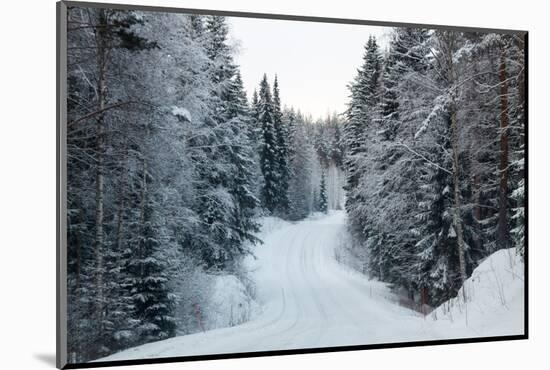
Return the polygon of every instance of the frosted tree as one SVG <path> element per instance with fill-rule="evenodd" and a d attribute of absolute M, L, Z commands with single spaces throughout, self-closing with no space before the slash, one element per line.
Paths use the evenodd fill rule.
<path fill-rule="evenodd" d="M 205 268 L 238 273 L 240 261 L 258 228 L 252 217 L 258 203 L 252 188 L 257 177 L 253 172 L 257 164 L 250 141 L 250 115 L 238 69 L 232 62 L 231 51 L 225 42 L 224 20 L 182 15 L 73 8 L 68 14 L 73 21 L 69 30 L 70 49 L 68 146 L 70 159 L 69 198 L 69 349 L 71 361 L 88 361 L 134 345 L 169 337 L 180 331 L 192 330 L 185 307 L 189 302 L 181 301 L 192 291 L 205 295 L 207 282 L 194 279 Z M 102 37 L 108 38 L 108 52 L 97 46 Z M 97 93 L 103 83 L 104 95 Z"/>
<path fill-rule="evenodd" d="M 344 146 L 342 138 L 343 119 L 335 113 L 327 115 L 324 119 L 318 119 L 312 126 L 313 144 L 317 153 L 320 165 L 326 173 L 327 189 L 328 209 L 341 209 L 343 205 L 343 189 L 345 178 L 345 174 L 343 170 Z"/>
<path fill-rule="evenodd" d="M 328 211 L 328 203 L 326 185 L 326 177 L 324 172 L 323 171 L 321 178 L 320 186 L 319 191 L 319 206 L 318 208 L 320 212 L 327 213 Z"/>
<path fill-rule="evenodd" d="M 289 129 L 289 156 L 290 180 L 288 190 L 289 207 L 288 216 L 291 220 L 296 220 L 303 219 L 312 212 L 313 199 L 312 186 L 313 167 L 317 157 L 308 132 L 304 118 L 300 112 L 295 112 L 293 108 L 284 112 L 284 119 Z"/>
<path fill-rule="evenodd" d="M 279 176 L 278 171 L 279 167 L 278 162 L 278 146 L 277 133 L 274 121 L 274 109 L 270 86 L 267 80 L 265 73 L 260 84 L 259 99 L 259 122 L 261 126 L 262 138 L 262 145 L 260 153 L 260 164 L 264 180 L 263 187 L 261 193 L 263 206 L 272 213 L 277 209 L 279 199 L 278 194 Z"/>
<path fill-rule="evenodd" d="M 346 209 L 350 216 L 350 229 L 360 241 L 366 239 L 362 206 L 366 204 L 359 185 L 360 180 L 365 173 L 365 168 L 367 152 L 367 138 L 369 126 L 372 126 L 377 115 L 377 105 L 379 97 L 380 53 L 375 38 L 371 36 L 365 46 L 362 66 L 358 71 L 355 79 L 349 87 L 351 94 L 349 105 L 346 114 L 346 122 L 344 126 L 344 139 L 346 150 L 344 165 L 347 171 L 346 186 Z"/>
<path fill-rule="evenodd" d="M 362 174 L 360 166 L 366 149 L 364 143 L 366 133 L 366 129 L 374 117 L 375 113 L 372 108 L 376 106 L 378 100 L 380 67 L 380 55 L 378 46 L 375 38 L 371 36 L 366 44 L 363 59 L 363 64 L 358 71 L 355 79 L 349 87 L 351 92 L 351 99 L 346 113 L 347 119 L 344 130 L 344 138 L 346 145 L 346 155 L 345 164 L 348 174 L 346 188 L 348 192 L 348 199 L 346 207 L 353 207 L 354 200 L 353 191 L 357 186 L 359 179 Z"/>
<path fill-rule="evenodd" d="M 243 248 L 246 242 L 255 242 L 259 240 L 252 234 L 259 230 L 259 226 L 254 219 L 255 211 L 260 203 L 255 194 L 254 188 L 258 174 L 256 170 L 257 156 L 251 141 L 255 134 L 250 128 L 251 124 L 251 118 L 240 74 L 237 70 L 227 92 L 228 106 L 228 123 L 232 126 L 234 144 L 230 148 L 230 159 L 235 168 L 231 182 L 230 191 L 235 201 L 235 207 L 232 219 L 233 223 L 232 227 L 236 232 L 235 242 L 238 248 Z"/>
<path fill-rule="evenodd" d="M 111 173 L 112 157 L 110 153 L 113 144 L 108 139 L 113 129 L 112 125 L 121 109 L 139 105 L 134 99 L 121 99 L 112 88 L 120 53 L 150 50 L 156 47 L 156 43 L 140 36 L 135 30 L 143 23 L 137 12 L 100 9 L 70 9 L 68 16 L 68 56 L 69 62 L 68 79 L 70 103 L 68 107 L 68 154 L 69 158 L 68 199 L 69 218 L 68 239 L 70 243 L 68 252 L 69 276 L 68 280 L 69 310 L 69 321 L 74 325 L 69 328 L 71 340 L 68 344 L 70 354 L 77 360 L 84 360 L 104 354 L 118 347 L 112 335 L 116 325 L 125 325 L 127 319 L 118 314 L 120 310 L 128 307 L 121 294 L 112 267 L 120 259 L 121 249 L 111 248 L 109 237 L 109 184 L 107 178 Z M 93 198 L 83 194 L 93 194 Z"/>
<path fill-rule="evenodd" d="M 198 161 L 197 166 L 199 177 L 199 195 L 196 210 L 204 224 L 208 226 L 203 237 L 193 241 L 207 267 L 217 269 L 233 266 L 245 252 L 243 245 L 245 240 L 255 240 L 251 234 L 257 227 L 251 218 L 257 202 L 252 189 L 252 181 L 254 170 L 254 157 L 250 151 L 249 122 L 248 108 L 237 66 L 234 65 L 230 49 L 227 43 L 227 26 L 224 17 L 211 16 L 206 18 L 204 43 L 209 62 L 208 72 L 212 85 L 209 98 L 213 115 L 205 118 L 206 130 L 204 136 L 193 144 Z"/>
<path fill-rule="evenodd" d="M 176 321 L 173 315 L 173 311 L 175 304 L 175 296 L 171 293 L 168 284 L 169 280 L 166 260 L 161 256 L 162 239 L 158 231 L 162 226 L 154 212 L 156 204 L 153 196 L 149 194 L 147 182 L 151 180 L 147 173 L 147 167 L 144 167 L 143 192 L 140 220 L 141 230 L 137 237 L 138 249 L 130 258 L 128 264 L 128 269 L 132 278 L 130 291 L 134 306 L 134 317 L 139 318 L 136 329 L 139 337 L 138 343 L 164 339 L 175 335 Z"/>
<path fill-rule="evenodd" d="M 367 82 L 359 83 L 361 74 L 366 68 L 360 69 L 354 82 L 346 124 L 346 134 L 362 124 L 360 146 L 346 135 L 346 167 L 350 175 L 346 188 L 349 219 L 356 246 L 369 252 L 364 262 L 368 273 L 407 291 L 411 300 L 422 297 L 430 304 L 436 304 L 455 295 L 462 283 L 481 258 L 507 244 L 499 240 L 499 232 L 509 237 L 515 233 L 506 229 L 518 224 L 516 231 L 521 235 L 521 224 L 514 223 L 508 203 L 516 204 L 515 195 L 503 182 L 509 183 L 521 193 L 521 124 L 511 123 L 522 113 L 521 74 L 520 40 L 512 38 L 503 42 L 500 35 L 436 31 L 402 28 L 394 30 L 387 53 L 382 62 L 382 72 L 373 104 L 360 104 L 360 91 L 369 91 Z M 502 54 L 507 78 L 502 78 Z M 520 220 L 522 210 L 520 205 L 516 211 Z M 507 154 L 504 148 L 517 148 Z M 506 213 L 506 221 L 498 221 Z"/>
<path fill-rule="evenodd" d="M 252 134 L 253 142 L 256 146 L 256 151 L 259 152 L 261 144 L 262 133 L 262 129 L 260 125 L 259 116 L 260 118 L 260 112 L 259 99 L 257 89 L 253 92 L 250 106 L 251 114 L 251 130 Z"/>
<path fill-rule="evenodd" d="M 278 179 L 277 186 L 277 204 L 278 210 L 281 215 L 286 215 L 288 211 L 289 202 L 287 194 L 288 190 L 290 172 L 288 164 L 288 131 L 284 121 L 281 105 L 280 94 L 277 76 L 275 76 L 273 87 L 273 123 L 276 135 L 276 155 L 277 175 Z"/>

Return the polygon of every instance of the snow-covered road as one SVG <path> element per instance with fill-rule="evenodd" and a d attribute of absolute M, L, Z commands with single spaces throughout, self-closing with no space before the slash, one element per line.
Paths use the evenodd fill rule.
<path fill-rule="evenodd" d="M 264 244 L 257 247 L 254 275 L 258 286 L 258 295 L 263 311 L 253 320 L 238 326 L 182 336 L 129 349 L 102 359 L 108 360 L 196 355 L 353 345 L 437 339 L 442 339 L 441 330 L 436 330 L 433 321 L 395 303 L 389 290 L 384 284 L 373 281 L 339 264 L 334 257 L 334 252 L 345 230 L 345 214 L 341 211 L 332 211 L 328 216 L 312 218 L 292 224 L 288 223 L 263 235 Z M 446 338 L 455 337 L 447 326 L 444 334 Z"/>

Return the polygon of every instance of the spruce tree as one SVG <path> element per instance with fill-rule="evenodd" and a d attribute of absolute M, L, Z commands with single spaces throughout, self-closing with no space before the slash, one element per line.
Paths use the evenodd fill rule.
<path fill-rule="evenodd" d="M 94 9 L 84 13 L 72 8 L 68 12 L 69 22 L 84 23 L 88 26 L 68 33 L 69 52 L 67 57 L 70 66 L 68 70 L 68 119 L 73 123 L 67 127 L 70 138 L 68 169 L 67 189 L 68 193 L 68 280 L 68 351 L 75 361 L 84 362 L 112 352 L 121 348 L 123 344 L 116 338 L 119 327 L 128 326 L 132 318 L 127 314 L 130 307 L 121 287 L 119 273 L 123 252 L 114 242 L 110 232 L 112 224 L 108 214 L 110 202 L 109 195 L 112 190 L 112 182 L 109 176 L 120 172 L 122 167 L 113 154 L 113 149 L 118 142 L 111 139 L 118 130 L 112 126 L 114 112 L 104 111 L 112 103 L 127 104 L 127 100 L 120 100 L 116 90 L 115 76 L 123 55 L 147 55 L 158 47 L 156 41 L 147 38 L 137 32 L 144 21 L 133 11 Z M 75 138 L 74 132 L 79 133 Z"/>
<path fill-rule="evenodd" d="M 364 242 L 369 237 L 366 233 L 369 228 L 365 226 L 365 213 L 362 209 L 365 203 L 364 187 L 360 185 L 365 172 L 365 166 L 369 163 L 367 159 L 368 141 L 373 137 L 375 121 L 378 115 L 380 61 L 379 50 L 375 38 L 371 36 L 365 46 L 362 66 L 358 71 L 354 81 L 350 86 L 351 97 L 346 114 L 346 121 L 344 127 L 344 139 L 346 150 L 344 165 L 347 173 L 345 189 L 346 193 L 346 201 L 345 208 L 350 216 L 350 229 L 356 237 Z"/>
<path fill-rule="evenodd" d="M 233 237 L 235 245 L 232 249 L 244 251 L 245 242 L 255 242 L 259 240 L 252 234 L 259 231 L 259 224 L 253 219 L 255 210 L 259 204 L 259 200 L 255 196 L 253 190 L 255 182 L 255 154 L 251 140 L 250 123 L 251 117 L 246 96 L 239 71 L 237 69 L 234 79 L 230 80 L 227 95 L 227 123 L 233 127 L 233 143 L 230 147 L 230 160 L 235 169 L 230 184 L 229 192 L 234 198 L 235 209 L 233 210 L 232 227 L 236 233 Z"/>
<path fill-rule="evenodd" d="M 317 160 L 316 154 L 307 131 L 306 124 L 302 115 L 291 109 L 284 113 L 284 120 L 288 128 L 289 156 L 290 179 L 288 191 L 289 207 L 288 217 L 292 220 L 299 220 L 305 218 L 318 205 L 313 203 L 313 190 L 317 189 L 317 183 L 312 190 L 312 183 L 313 167 Z"/>
<path fill-rule="evenodd" d="M 257 229 L 257 225 L 251 217 L 258 203 L 253 190 L 255 179 L 255 163 L 250 140 L 252 133 L 249 129 L 251 117 L 238 68 L 234 63 L 227 41 L 227 25 L 224 17 L 211 16 L 206 19 L 205 32 L 205 45 L 206 53 L 210 60 L 209 72 L 212 84 L 210 99 L 214 115 L 206 118 L 207 130 L 206 142 L 199 143 L 205 159 L 199 163 L 200 185 L 201 196 L 196 209 L 205 225 L 209 225 L 209 229 L 204 238 L 194 241 L 201 253 L 207 267 L 215 269 L 225 269 L 234 267 L 242 255 L 246 253 L 245 242 L 258 240 L 252 235 Z"/>
<path fill-rule="evenodd" d="M 325 172 L 323 171 L 322 173 L 319 192 L 319 205 L 318 207 L 320 212 L 327 213 L 328 211 L 328 201 L 327 197 L 326 180 Z"/>
<path fill-rule="evenodd" d="M 252 134 L 251 137 L 254 145 L 256 145 L 257 149 L 256 151 L 259 152 L 262 135 L 262 128 L 260 124 L 260 110 L 259 99 L 257 89 L 254 89 L 252 96 L 251 104 L 250 111 L 251 109 L 250 115 L 251 113 L 250 130 Z"/>
<path fill-rule="evenodd" d="M 424 164 L 413 158 L 407 158 L 410 153 L 405 151 L 401 144 L 405 141 L 414 147 L 415 142 L 409 143 L 409 124 L 408 99 L 402 96 L 407 86 L 406 78 L 417 71 L 425 69 L 421 46 L 423 30 L 407 29 L 396 29 L 393 34 L 385 60 L 381 80 L 380 106 L 379 117 L 371 129 L 376 133 L 369 144 L 376 147 L 372 160 L 376 162 L 374 169 L 376 173 L 371 172 L 371 176 L 380 176 L 383 180 L 379 181 L 377 192 L 381 204 L 388 205 L 380 207 L 392 218 L 391 204 L 401 204 L 401 213 L 407 213 L 422 207 L 415 203 L 415 198 L 400 194 L 415 194 L 418 190 L 416 182 L 411 184 L 411 178 L 418 178 Z M 411 232 L 413 223 L 409 219 L 406 223 L 401 220 L 390 221 L 393 227 L 387 228 L 388 220 L 373 220 L 369 223 L 370 235 L 368 244 L 371 256 L 371 269 L 378 272 L 379 276 L 396 287 L 405 288 L 411 297 L 418 288 L 416 281 L 411 281 L 411 276 L 417 271 L 411 268 L 417 261 L 417 235 Z M 421 101 L 417 101 L 413 109 L 422 108 Z M 407 165 L 403 165 L 405 157 Z"/>
<path fill-rule="evenodd" d="M 372 108 L 376 106 L 378 99 L 378 93 L 380 69 L 380 56 L 378 46 L 375 38 L 371 36 L 365 46 L 365 52 L 363 58 L 363 64 L 359 70 L 354 81 L 350 86 L 351 98 L 346 114 L 347 121 L 344 130 L 344 139 L 346 143 L 346 152 L 345 166 L 347 170 L 346 189 L 350 195 L 356 187 L 361 176 L 360 163 L 364 155 L 366 129 L 374 117 L 376 111 Z M 347 204 L 351 206 L 352 198 L 348 198 Z"/>
<path fill-rule="evenodd" d="M 139 342 L 144 343 L 169 338 L 175 334 L 176 322 L 173 313 L 175 305 L 175 296 L 170 292 L 167 265 L 161 249 L 162 240 L 158 232 L 160 225 L 154 213 L 153 201 L 149 199 L 149 195 L 144 195 L 147 197 L 143 206 L 141 220 L 142 229 L 138 239 L 138 249 L 137 254 L 133 255 L 129 263 L 129 268 L 132 277 L 131 294 L 135 308 L 134 317 L 139 318 L 137 326 Z"/>
<path fill-rule="evenodd" d="M 397 57 L 397 51 L 390 48 L 389 55 L 385 62 L 382 77 L 381 112 L 381 130 L 379 131 L 385 140 L 393 140 L 397 133 L 397 127 L 399 124 L 399 114 L 398 110 L 399 106 L 398 97 L 398 81 L 401 76 L 400 69 L 400 62 Z"/>
<path fill-rule="evenodd" d="M 279 175 L 278 148 L 277 133 L 274 122 L 274 109 L 270 86 L 267 80 L 265 73 L 260 84 L 259 101 L 259 121 L 261 126 L 262 136 L 262 145 L 260 153 L 260 164 L 264 180 L 263 187 L 261 191 L 262 202 L 264 207 L 272 213 L 277 209 L 279 199 Z"/>
<path fill-rule="evenodd" d="M 288 132 L 283 117 L 280 98 L 280 94 L 277 76 L 275 76 L 273 87 L 273 124 L 275 129 L 277 146 L 276 151 L 276 160 L 278 181 L 277 182 L 277 208 L 279 213 L 284 216 L 288 213 L 288 208 L 289 204 L 288 197 L 288 188 L 290 171 L 288 164 Z"/>

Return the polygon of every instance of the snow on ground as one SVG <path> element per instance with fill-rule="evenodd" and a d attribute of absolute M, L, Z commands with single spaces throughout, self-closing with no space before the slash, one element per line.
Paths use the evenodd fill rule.
<path fill-rule="evenodd" d="M 132 348 L 110 356 L 101 360 L 114 360 L 230 353 L 388 343 L 522 333 L 523 303 L 522 266 L 510 251 L 501 251 L 490 257 L 477 269 L 466 285 L 470 301 L 465 309 L 464 304 L 454 300 L 427 317 L 395 304 L 395 298 L 385 284 L 367 279 L 364 275 L 343 266 L 335 260 L 335 249 L 345 230 L 345 212 L 332 210 L 328 216 L 317 214 L 303 221 L 291 223 L 272 218 L 266 218 L 259 236 L 265 243 L 254 248 L 256 257 L 247 261 L 257 285 L 258 302 L 262 308 L 251 320 L 240 325 L 177 337 Z"/>
<path fill-rule="evenodd" d="M 477 267 L 461 289 L 456 298 L 450 300 L 432 312 L 429 317 L 433 322 L 434 328 L 440 332 L 446 332 L 453 333 L 453 337 L 471 337 L 473 332 L 477 336 L 498 336 L 523 334 L 524 304 L 524 265 L 515 248 L 496 251 Z M 466 293 L 466 305 L 464 299 L 464 293 Z"/>
<path fill-rule="evenodd" d="M 213 284 L 211 298 L 208 303 L 207 307 L 202 307 L 201 314 L 204 312 L 206 329 L 225 327 L 238 325 L 248 321 L 257 314 L 260 310 L 257 303 L 252 298 L 243 283 L 236 276 L 230 275 L 221 275 L 216 277 Z"/>

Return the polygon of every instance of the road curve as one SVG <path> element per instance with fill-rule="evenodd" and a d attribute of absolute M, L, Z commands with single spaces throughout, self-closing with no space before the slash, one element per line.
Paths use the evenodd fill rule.
<path fill-rule="evenodd" d="M 177 337 L 132 348 L 102 359 L 104 361 L 212 354 L 342 346 L 435 339 L 440 339 L 425 327 L 423 318 L 415 312 L 399 306 L 389 299 L 392 295 L 384 284 L 369 280 L 341 265 L 334 259 L 334 251 L 345 231 L 345 212 L 333 210 L 329 215 L 305 220 L 292 224 L 287 224 L 265 236 L 263 245 L 257 247 L 257 269 L 254 273 L 258 288 L 258 297 L 264 309 L 254 320 L 238 326 Z"/>

